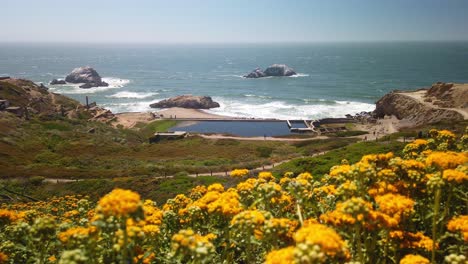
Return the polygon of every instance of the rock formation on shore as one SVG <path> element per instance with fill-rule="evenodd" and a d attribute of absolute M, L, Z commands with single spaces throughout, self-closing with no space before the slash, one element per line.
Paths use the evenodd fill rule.
<path fill-rule="evenodd" d="M 108 122 L 114 119 L 114 114 L 108 110 L 92 104 L 88 107 L 81 104 L 77 101 L 68 97 L 47 91 L 43 85 L 39 85 L 29 80 L 9 78 L 10 79 L 0 80 L 0 115 L 10 112 L 20 117 L 42 116 L 53 117 L 58 116 L 70 118 L 86 118 L 97 121 Z"/>
<path fill-rule="evenodd" d="M 211 97 L 207 96 L 182 95 L 166 99 L 161 101 L 150 105 L 150 107 L 155 108 L 167 108 L 176 107 L 196 109 L 208 109 L 213 108 L 220 107 L 219 103 L 213 101 Z"/>
<path fill-rule="evenodd" d="M 62 79 L 53 79 L 50 83 L 50 85 L 59 85 L 66 84 L 66 81 Z"/>
<path fill-rule="evenodd" d="M 66 76 L 65 81 L 71 83 L 82 83 L 84 84 L 78 87 L 82 88 L 86 88 L 99 87 L 103 86 L 105 87 L 109 85 L 105 82 L 103 82 L 101 77 L 97 72 L 97 71 L 92 68 L 88 66 L 83 67 L 75 68 L 71 73 Z"/>
<path fill-rule="evenodd" d="M 381 118 L 387 115 L 393 115 L 401 120 L 401 126 L 412 127 L 444 121 L 456 121 L 463 120 L 468 118 L 468 84 L 435 83 L 430 89 L 422 89 L 410 92 L 406 91 L 394 91 L 384 96 L 377 101 L 374 113 L 377 117 Z"/>
<path fill-rule="evenodd" d="M 273 76 L 292 76 L 297 74 L 293 69 L 284 64 L 274 64 L 270 66 L 264 71 L 263 72 L 260 68 L 256 68 L 255 70 L 248 74 L 243 77 L 248 78 L 257 78 Z"/>

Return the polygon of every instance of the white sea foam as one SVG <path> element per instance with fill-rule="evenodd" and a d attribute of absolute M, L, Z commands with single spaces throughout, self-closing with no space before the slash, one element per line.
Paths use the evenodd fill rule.
<path fill-rule="evenodd" d="M 305 77 L 309 77 L 310 75 L 309 74 L 301 73 L 297 73 L 296 75 L 288 76 L 291 78 Z"/>
<path fill-rule="evenodd" d="M 130 80 L 126 79 L 122 79 L 113 77 L 105 77 L 101 80 L 109 84 L 109 86 L 107 87 L 114 88 L 121 88 L 130 83 Z"/>
<path fill-rule="evenodd" d="M 271 96 L 261 95 L 247 94 L 242 95 L 245 97 L 252 97 L 265 99 L 269 99 L 273 98 Z"/>
<path fill-rule="evenodd" d="M 239 101 L 235 101 L 219 97 L 221 98 L 213 98 L 220 103 L 220 107 L 208 110 L 208 112 L 216 114 L 239 117 L 256 118 L 298 119 L 315 119 L 329 117 L 343 117 L 347 114 L 352 114 L 364 111 L 371 111 L 375 108 L 375 104 L 347 101 L 338 101 L 334 104 L 327 103 L 305 104 L 296 105 L 281 101 L 274 101 L 267 103 L 262 103 L 256 104 L 252 102 L 247 103 Z"/>
<path fill-rule="evenodd" d="M 115 113 L 128 112 L 148 112 L 153 110 L 154 112 L 154 109 L 149 106 L 151 104 L 159 101 L 162 99 L 155 99 L 157 100 L 145 101 L 138 101 L 126 103 L 108 103 L 100 104 L 104 107 L 110 110 Z"/>
<path fill-rule="evenodd" d="M 218 75 L 218 77 L 231 77 L 242 78 L 246 78 L 242 75 L 229 74 L 226 74 L 222 75 Z"/>
<path fill-rule="evenodd" d="M 106 77 L 101 79 L 110 85 L 103 87 L 83 88 L 79 88 L 80 84 L 72 84 L 68 83 L 63 85 L 52 85 L 49 87 L 53 92 L 67 94 L 85 94 L 96 93 L 106 91 L 112 89 L 117 89 L 121 88 L 131 82 L 127 79 L 122 79 L 111 77 Z"/>
<path fill-rule="evenodd" d="M 112 98 L 131 98 L 142 99 L 150 97 L 159 94 L 157 93 L 142 93 L 126 91 L 120 91 L 122 92 L 118 92 L 112 95 L 107 96 L 105 97 Z"/>

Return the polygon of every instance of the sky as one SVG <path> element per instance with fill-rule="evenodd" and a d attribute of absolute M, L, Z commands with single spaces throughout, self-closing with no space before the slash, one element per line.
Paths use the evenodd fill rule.
<path fill-rule="evenodd" d="M 0 34 L 0 42 L 64 42 L 103 43 L 259 43 L 282 42 L 332 42 L 379 41 L 468 41 L 468 0 L 126 0 L 0 0 L 1 15 Z"/>

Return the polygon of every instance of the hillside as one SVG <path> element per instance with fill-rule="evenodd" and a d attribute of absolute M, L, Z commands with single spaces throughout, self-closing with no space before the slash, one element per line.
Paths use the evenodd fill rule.
<path fill-rule="evenodd" d="M 459 121 L 468 119 L 468 84 L 435 83 L 430 89 L 422 89 L 410 92 L 404 91 L 394 91 L 384 96 L 377 101 L 374 113 L 378 118 L 382 118 L 386 115 L 393 115 L 401 120 L 399 127 L 412 127 L 435 123 L 442 121 Z"/>

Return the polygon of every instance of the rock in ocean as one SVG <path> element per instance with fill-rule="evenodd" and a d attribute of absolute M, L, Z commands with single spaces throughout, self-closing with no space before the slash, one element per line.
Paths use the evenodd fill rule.
<path fill-rule="evenodd" d="M 61 79 L 53 79 L 50 83 L 50 85 L 57 85 L 66 84 L 66 81 Z"/>
<path fill-rule="evenodd" d="M 248 74 L 243 77 L 248 78 L 257 78 L 273 76 L 292 76 L 297 74 L 293 69 L 284 64 L 274 64 L 270 66 L 264 71 L 263 72 L 260 68 L 256 68 L 255 70 Z"/>
<path fill-rule="evenodd" d="M 86 88 L 99 87 L 103 86 L 105 87 L 109 85 L 105 82 L 103 82 L 101 76 L 92 67 L 86 66 L 84 67 L 75 68 L 71 73 L 66 76 L 65 81 L 71 83 L 82 83 L 84 84 L 79 87 L 82 88 Z"/>
<path fill-rule="evenodd" d="M 213 108 L 220 107 L 219 103 L 213 101 L 211 97 L 207 96 L 180 95 L 178 96 L 163 100 L 159 102 L 150 105 L 150 107 L 155 108 L 167 108 L 176 107 L 196 109 L 208 109 Z"/>

